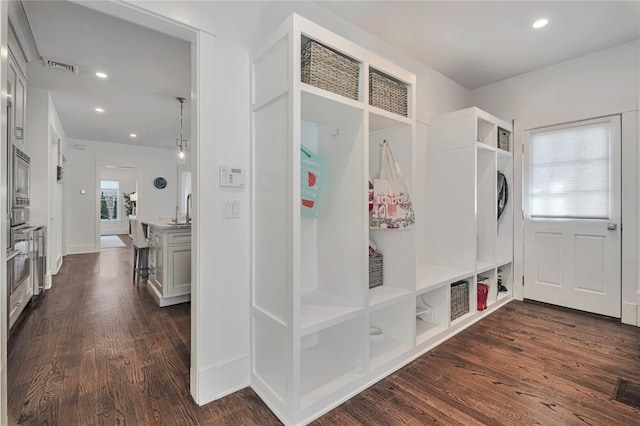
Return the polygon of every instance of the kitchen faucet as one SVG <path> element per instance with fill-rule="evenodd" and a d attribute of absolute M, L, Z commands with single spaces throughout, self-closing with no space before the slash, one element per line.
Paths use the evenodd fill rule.
<path fill-rule="evenodd" d="M 172 221 L 176 224 L 178 223 L 179 219 L 179 215 L 180 211 L 179 206 L 176 206 L 175 217 Z"/>
<path fill-rule="evenodd" d="M 188 225 L 189 224 L 191 219 L 190 216 L 190 208 L 191 198 L 192 194 L 190 192 L 187 196 L 186 205 L 186 217 L 185 221 Z"/>

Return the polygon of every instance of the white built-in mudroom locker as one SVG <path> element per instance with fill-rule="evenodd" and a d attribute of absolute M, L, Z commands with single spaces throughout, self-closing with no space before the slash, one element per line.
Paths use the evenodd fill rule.
<path fill-rule="evenodd" d="M 508 190 L 513 183 L 512 124 L 473 107 L 434 118 L 427 128 L 416 126 L 416 75 L 295 14 L 277 30 L 253 60 L 252 74 L 253 206 L 253 279 L 251 313 L 252 386 L 277 416 L 287 424 L 305 424 L 513 299 L 513 203 L 508 201 Z M 417 146 L 416 140 L 429 140 L 428 146 Z"/>

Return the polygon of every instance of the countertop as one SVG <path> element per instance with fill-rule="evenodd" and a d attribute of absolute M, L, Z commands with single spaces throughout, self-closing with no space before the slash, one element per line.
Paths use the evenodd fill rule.
<path fill-rule="evenodd" d="M 162 222 L 158 220 L 148 220 L 142 219 L 141 222 L 148 225 L 161 230 L 191 230 L 191 223 L 185 223 L 175 224 L 168 222 Z"/>

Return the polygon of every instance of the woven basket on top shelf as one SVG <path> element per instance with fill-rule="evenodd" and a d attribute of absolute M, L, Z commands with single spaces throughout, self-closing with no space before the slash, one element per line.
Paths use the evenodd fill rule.
<path fill-rule="evenodd" d="M 370 105 L 377 107 L 402 116 L 407 116 L 407 107 L 408 101 L 407 86 L 384 75 L 370 68 L 369 77 L 369 101 Z"/>
<path fill-rule="evenodd" d="M 375 253 L 369 256 L 369 288 L 372 288 L 383 285 L 383 255 L 379 253 Z"/>
<path fill-rule="evenodd" d="M 469 312 L 469 281 L 460 281 L 455 283 L 451 284 L 451 319 L 452 321 L 460 317 Z"/>
<path fill-rule="evenodd" d="M 358 96 L 359 64 L 345 57 L 314 41 L 310 41 L 302 48 L 301 63 L 301 81 L 314 86 L 351 99 L 357 100 Z"/>
<path fill-rule="evenodd" d="M 506 151 L 510 151 L 510 136 L 511 132 L 502 128 L 498 127 L 498 140 L 497 142 L 498 148 Z"/>

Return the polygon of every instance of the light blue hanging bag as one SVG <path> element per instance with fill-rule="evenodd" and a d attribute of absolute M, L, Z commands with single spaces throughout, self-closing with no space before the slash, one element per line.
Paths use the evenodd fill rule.
<path fill-rule="evenodd" d="M 318 214 L 318 206 L 321 196 L 321 191 L 324 186 L 325 170 L 326 170 L 324 160 L 318 155 L 313 153 L 303 146 L 301 146 L 301 216 L 309 218 L 317 218 Z"/>

